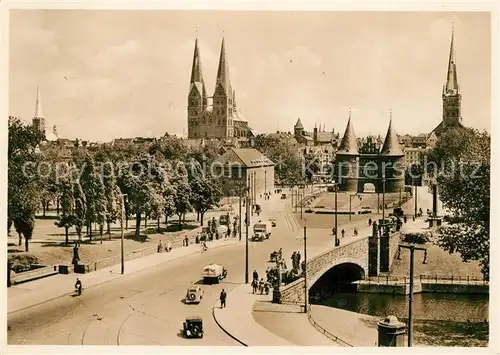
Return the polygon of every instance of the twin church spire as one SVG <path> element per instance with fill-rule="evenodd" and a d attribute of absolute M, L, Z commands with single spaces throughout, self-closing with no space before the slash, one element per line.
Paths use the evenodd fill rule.
<path fill-rule="evenodd" d="M 229 66 L 226 55 L 225 44 L 224 37 L 222 41 L 220 53 L 219 64 L 217 74 L 215 90 L 218 94 L 224 94 L 229 97 L 233 97 L 235 93 L 231 85 L 229 71 Z M 198 38 L 196 38 L 193 59 L 191 75 L 191 87 L 194 86 L 198 87 L 201 95 L 206 97 L 206 91 L 203 76 L 200 52 L 198 42 Z"/>

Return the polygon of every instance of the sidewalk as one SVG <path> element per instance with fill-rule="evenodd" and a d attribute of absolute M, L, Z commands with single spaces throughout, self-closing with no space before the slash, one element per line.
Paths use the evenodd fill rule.
<path fill-rule="evenodd" d="M 219 301 L 217 301 L 213 308 L 213 315 L 216 322 L 225 332 L 245 346 L 293 346 L 294 344 L 272 333 L 256 322 L 252 314 L 254 303 L 258 300 L 269 300 L 272 295 L 253 295 L 250 284 L 242 284 L 234 289 L 228 294 L 226 307 L 221 310 Z"/>
<path fill-rule="evenodd" d="M 13 312 L 73 293 L 73 282 L 76 275 L 64 275 L 60 274 L 51 277 L 13 286 L 8 289 L 8 313 Z M 141 258 L 125 262 L 125 275 L 131 274 L 142 270 L 186 256 L 196 254 L 201 252 L 199 244 L 192 244 L 186 247 L 173 248 L 171 252 L 157 253 Z M 91 273 L 79 275 L 85 289 L 90 288 L 111 280 L 121 277 L 121 266 L 118 264 Z M 208 252 L 213 249 L 240 243 L 238 239 L 232 238 L 225 241 L 221 239 L 208 243 Z"/>

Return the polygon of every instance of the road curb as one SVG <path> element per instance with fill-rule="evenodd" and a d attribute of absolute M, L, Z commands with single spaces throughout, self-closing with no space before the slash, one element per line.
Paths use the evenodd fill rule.
<path fill-rule="evenodd" d="M 88 287 L 85 287 L 85 289 L 90 289 L 105 283 L 108 282 L 113 281 L 123 276 L 131 275 L 148 269 L 156 266 L 171 262 L 180 258 L 189 256 L 200 253 L 200 250 L 196 250 L 191 253 L 184 255 L 179 256 L 169 260 L 164 261 L 154 265 L 152 265 L 142 269 L 133 271 L 129 273 L 125 273 L 124 275 L 119 275 L 113 278 L 99 282 Z M 7 311 L 7 315 L 26 310 L 27 309 L 38 306 L 51 301 L 67 296 L 74 294 L 74 290 L 54 297 L 49 298 L 40 302 L 35 303 L 31 305 L 8 312 Z M 225 247 L 233 245 L 237 245 L 242 243 L 241 241 L 237 241 L 237 242 L 229 244 L 223 244 L 209 248 L 209 249 L 217 249 L 221 247 Z M 110 266 L 110 268 L 115 266 L 120 264 Z M 137 258 L 133 260 L 138 260 Z M 149 255 L 144 257 L 151 256 Z"/>
<path fill-rule="evenodd" d="M 221 329 L 230 337 L 244 346 L 248 347 L 248 345 L 234 336 L 221 325 L 217 319 L 216 315 L 215 314 L 215 310 L 217 302 L 216 302 L 212 308 L 212 315 L 214 320 L 219 327 Z"/>

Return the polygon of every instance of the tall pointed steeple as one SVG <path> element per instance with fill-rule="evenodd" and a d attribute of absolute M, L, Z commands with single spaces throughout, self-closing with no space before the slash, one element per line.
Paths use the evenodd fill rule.
<path fill-rule="evenodd" d="M 190 79 L 191 87 L 191 91 L 193 86 L 196 86 L 201 96 L 204 97 L 206 96 L 205 84 L 203 78 L 202 71 L 202 67 L 200 53 L 198 45 L 198 38 L 196 38 L 192 65 L 191 80 Z"/>
<path fill-rule="evenodd" d="M 337 152 L 337 154 L 343 154 L 358 155 L 358 148 L 357 141 L 351 121 L 351 111 L 349 111 L 349 117 L 347 125 L 344 134 Z"/>
<path fill-rule="evenodd" d="M 40 88 L 41 87 L 37 86 L 37 91 L 36 102 L 34 118 L 42 118 L 44 117 L 42 111 L 41 101 L 40 92 Z"/>
<path fill-rule="evenodd" d="M 450 49 L 448 67 L 447 77 L 444 89 L 444 94 L 458 94 L 459 92 L 458 78 L 457 73 L 455 57 L 454 40 L 454 27 L 452 27 L 452 31 Z"/>
<path fill-rule="evenodd" d="M 392 125 L 392 111 L 390 111 L 390 118 L 388 130 L 385 138 L 381 153 L 383 155 L 399 156 L 404 154 L 399 143 L 397 135 L 395 131 L 393 130 Z"/>
<path fill-rule="evenodd" d="M 233 99 L 233 107 L 236 108 L 236 100 L 235 95 L 235 91 L 233 88 L 233 97 L 232 95 Z"/>
<path fill-rule="evenodd" d="M 232 95 L 232 90 L 230 81 L 229 72 L 229 67 L 226 55 L 224 38 L 222 38 L 221 50 L 217 75 L 216 82 L 216 91 L 219 84 L 222 88 L 224 93 L 228 96 Z"/>

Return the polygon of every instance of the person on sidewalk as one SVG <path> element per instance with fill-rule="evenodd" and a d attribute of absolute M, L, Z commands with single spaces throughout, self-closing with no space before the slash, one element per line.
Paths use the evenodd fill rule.
<path fill-rule="evenodd" d="M 258 283 L 257 284 L 257 279 L 253 279 L 251 284 L 252 288 L 252 292 L 253 294 L 257 293 Z"/>
<path fill-rule="evenodd" d="M 372 220 L 373 219 L 369 218 L 368 223 L 369 226 L 371 226 L 372 222 Z"/>
<path fill-rule="evenodd" d="M 224 289 L 223 288 L 220 294 L 220 299 L 221 309 L 226 307 L 226 301 L 227 295 Z"/>
<path fill-rule="evenodd" d="M 258 272 L 255 270 L 253 272 L 253 280 L 258 280 L 259 278 Z"/>
<path fill-rule="evenodd" d="M 186 235 L 183 241 L 183 245 L 186 247 L 190 246 L 189 245 L 189 239 L 187 235 Z"/>
<path fill-rule="evenodd" d="M 172 245 L 171 240 L 168 240 L 166 244 L 166 249 L 164 249 L 168 252 L 170 252 L 172 249 Z"/>
<path fill-rule="evenodd" d="M 75 289 L 78 295 L 81 295 L 82 291 L 82 284 L 79 278 L 77 278 L 77 280 L 75 284 Z"/>
<path fill-rule="evenodd" d="M 357 228 L 354 228 L 354 236 L 357 236 L 358 234 Z"/>
<path fill-rule="evenodd" d="M 300 265 L 301 257 L 300 252 L 299 250 L 296 254 L 296 265 L 295 269 L 298 270 Z"/>
<path fill-rule="evenodd" d="M 342 228 L 341 235 L 343 239 L 345 235 L 345 230 L 343 229 Z"/>
<path fill-rule="evenodd" d="M 160 239 L 157 250 L 158 253 L 162 253 L 163 249 L 163 245 L 161 240 Z"/>

